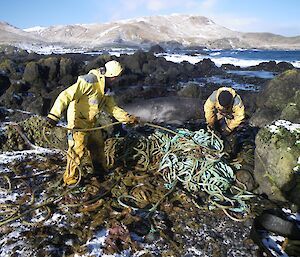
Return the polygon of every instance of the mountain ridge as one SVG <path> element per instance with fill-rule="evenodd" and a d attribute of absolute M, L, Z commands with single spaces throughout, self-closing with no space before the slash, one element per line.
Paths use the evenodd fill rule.
<path fill-rule="evenodd" d="M 248 33 L 235 31 L 215 23 L 214 21 L 204 16 L 178 14 L 176 15 L 152 16 L 103 23 L 81 24 L 59 25 L 22 30 L 4 22 L 0 22 L 0 44 L 10 44 L 27 42 L 35 44 L 55 44 L 72 47 L 82 47 L 90 49 L 100 47 L 107 45 L 129 45 L 146 48 L 155 44 L 159 44 L 166 48 L 174 46 L 181 47 L 187 47 L 196 46 L 206 48 L 250 48 L 273 49 L 300 49 L 300 36 L 288 37 L 270 33 L 262 33 L 254 32 Z"/>

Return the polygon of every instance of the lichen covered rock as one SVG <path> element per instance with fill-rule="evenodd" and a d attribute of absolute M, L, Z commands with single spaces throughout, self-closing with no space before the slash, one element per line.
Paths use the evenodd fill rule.
<path fill-rule="evenodd" d="M 282 201 L 289 201 L 299 206 L 300 206 L 300 198 L 299 200 L 300 191 L 300 124 L 294 124 L 290 122 L 282 120 L 278 120 L 273 124 L 265 127 L 258 132 L 256 139 L 255 162 L 255 179 L 259 185 L 258 192 L 267 194 L 270 199 Z"/>
<path fill-rule="evenodd" d="M 300 104 L 299 100 L 300 80 L 300 71 L 295 69 L 291 70 L 287 70 L 269 82 L 261 94 L 257 98 L 257 108 L 256 112 L 250 120 L 253 125 L 261 127 L 271 123 L 275 120 L 282 119 L 289 120 L 290 122 L 299 123 L 300 119 Z"/>
<path fill-rule="evenodd" d="M 66 149 L 67 147 L 66 130 L 60 127 L 56 127 L 52 129 L 44 129 L 45 125 L 45 119 L 40 116 L 34 116 L 30 118 L 18 123 L 10 123 L 1 130 L 0 137 L 0 151 L 12 151 L 30 149 L 32 146 L 22 138 L 22 134 L 28 139 L 31 144 L 42 147 L 51 148 Z M 20 130 L 18 132 L 17 126 Z"/>

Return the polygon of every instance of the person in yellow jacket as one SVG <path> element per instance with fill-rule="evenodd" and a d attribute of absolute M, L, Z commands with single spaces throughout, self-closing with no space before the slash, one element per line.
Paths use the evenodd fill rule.
<path fill-rule="evenodd" d="M 107 111 L 119 121 L 123 123 L 137 123 L 137 118 L 129 114 L 121 108 L 117 106 L 111 94 L 109 94 L 108 89 L 116 78 L 121 75 L 123 69 L 120 63 L 114 60 L 106 63 L 104 68 L 90 70 L 88 74 L 78 77 L 77 82 L 60 93 L 56 100 L 47 117 L 47 125 L 51 127 L 55 126 L 62 116 L 65 109 L 67 109 L 67 116 L 68 128 L 73 129 L 87 129 L 95 127 L 96 117 L 102 110 Z M 90 163 L 92 174 L 96 165 L 98 169 L 105 168 L 104 145 L 104 141 L 100 130 L 88 131 L 90 132 L 78 131 L 70 131 L 68 134 L 68 143 L 67 166 L 63 178 L 65 184 L 70 185 L 77 183 L 79 176 L 79 172 L 88 169 L 83 169 L 83 163 L 85 168 Z M 84 176 L 87 174 L 80 174 Z"/>
<path fill-rule="evenodd" d="M 219 131 L 223 136 L 227 136 L 232 133 L 235 129 L 241 125 L 245 118 L 245 112 L 243 103 L 241 97 L 237 94 L 235 90 L 229 87 L 222 87 L 213 92 L 206 101 L 204 105 L 204 109 L 206 121 L 208 126 L 212 129 Z"/>

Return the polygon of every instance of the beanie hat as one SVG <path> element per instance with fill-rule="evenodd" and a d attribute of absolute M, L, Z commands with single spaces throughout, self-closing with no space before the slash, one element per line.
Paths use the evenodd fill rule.
<path fill-rule="evenodd" d="M 232 94 L 229 91 L 225 90 L 221 92 L 218 97 L 218 100 L 221 106 L 226 107 L 230 106 L 232 104 L 233 98 Z"/>

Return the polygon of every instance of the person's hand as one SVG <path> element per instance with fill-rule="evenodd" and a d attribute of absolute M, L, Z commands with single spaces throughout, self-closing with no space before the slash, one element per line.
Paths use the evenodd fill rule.
<path fill-rule="evenodd" d="M 212 131 L 216 128 L 214 128 L 214 124 L 211 124 L 207 123 L 207 129 L 211 131 Z"/>
<path fill-rule="evenodd" d="M 232 133 L 231 132 L 226 123 L 222 118 L 221 122 L 220 131 L 221 135 L 226 136 L 228 136 Z"/>
<path fill-rule="evenodd" d="M 225 129 L 221 131 L 221 133 L 222 135 L 227 137 L 228 136 L 232 133 L 231 132 Z"/>
<path fill-rule="evenodd" d="M 135 125 L 139 124 L 140 120 L 138 117 L 131 115 L 129 115 L 129 118 L 128 123 L 134 125 Z"/>
<path fill-rule="evenodd" d="M 57 123 L 58 122 L 48 117 L 46 117 L 45 122 L 45 127 L 50 128 L 54 128 L 56 125 Z"/>

